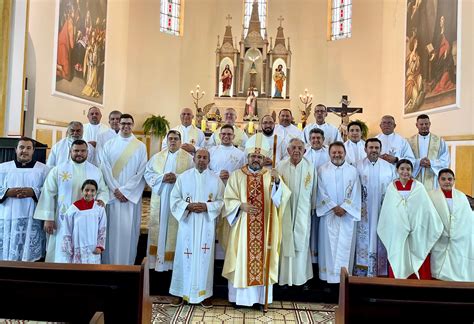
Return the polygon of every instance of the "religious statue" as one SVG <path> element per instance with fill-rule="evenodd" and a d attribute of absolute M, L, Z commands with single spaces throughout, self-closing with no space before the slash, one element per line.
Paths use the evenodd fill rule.
<path fill-rule="evenodd" d="M 255 116 L 256 117 L 258 121 L 257 102 L 257 98 L 255 94 L 255 88 L 249 88 L 246 101 L 244 115 L 244 120 L 253 120 Z"/>
<path fill-rule="evenodd" d="M 283 65 L 279 64 L 277 68 L 276 67 L 275 72 L 273 75 L 273 79 L 275 82 L 275 88 L 274 97 L 281 98 L 283 89 L 284 82 L 286 79 L 285 73 L 283 70 Z"/>
<path fill-rule="evenodd" d="M 222 72 L 220 79 L 221 79 L 222 85 L 222 96 L 226 96 L 224 97 L 230 96 L 231 84 L 232 86 L 233 75 L 231 70 L 229 64 L 227 64 Z"/>
<path fill-rule="evenodd" d="M 348 99 L 348 95 L 343 95 L 341 101 L 342 107 L 327 107 L 327 111 L 333 113 L 341 118 L 341 123 L 338 129 L 344 141 L 348 140 L 347 139 L 348 133 L 348 125 L 350 121 L 349 117 L 357 113 L 362 113 L 363 109 L 361 108 L 348 108 L 351 102 Z"/>
<path fill-rule="evenodd" d="M 252 89 L 256 88 L 257 78 L 257 70 L 255 62 L 260 56 L 254 57 L 256 58 L 249 57 L 249 59 L 252 63 L 249 71 L 250 77 L 250 89 Z M 252 92 L 253 94 L 253 91 Z"/>

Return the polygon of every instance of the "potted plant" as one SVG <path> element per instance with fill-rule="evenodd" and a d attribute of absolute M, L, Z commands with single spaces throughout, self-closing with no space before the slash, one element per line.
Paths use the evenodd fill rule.
<path fill-rule="evenodd" d="M 161 146 L 163 137 L 165 137 L 167 133 L 170 128 L 169 122 L 164 116 L 156 115 L 152 115 L 146 119 L 142 125 L 145 135 L 151 135 L 152 141 L 151 153 L 157 153 L 153 151 L 154 146 L 158 148 L 157 152 L 161 151 Z M 158 145 L 153 145 L 153 139 L 155 139 Z"/>

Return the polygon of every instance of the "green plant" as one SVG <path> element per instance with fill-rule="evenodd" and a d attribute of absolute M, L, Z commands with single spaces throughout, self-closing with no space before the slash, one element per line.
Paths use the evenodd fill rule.
<path fill-rule="evenodd" d="M 368 134 L 369 130 L 367 125 L 364 121 L 357 119 L 356 121 L 360 123 L 362 127 L 362 139 L 367 139 Z"/>
<path fill-rule="evenodd" d="M 145 120 L 142 126 L 144 131 L 145 135 L 149 134 L 158 137 L 165 137 L 170 127 L 169 122 L 164 116 L 156 115 L 152 115 Z"/>

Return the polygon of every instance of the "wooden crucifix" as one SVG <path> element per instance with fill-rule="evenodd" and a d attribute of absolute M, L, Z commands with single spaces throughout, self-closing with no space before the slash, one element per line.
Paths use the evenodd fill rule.
<path fill-rule="evenodd" d="M 327 107 L 327 111 L 335 114 L 341 118 L 341 123 L 338 129 L 341 135 L 345 142 L 347 139 L 347 127 L 349 123 L 349 117 L 357 113 L 362 113 L 364 108 L 358 107 L 354 107 L 348 108 L 350 102 L 347 95 L 343 95 L 341 101 L 341 107 Z"/>

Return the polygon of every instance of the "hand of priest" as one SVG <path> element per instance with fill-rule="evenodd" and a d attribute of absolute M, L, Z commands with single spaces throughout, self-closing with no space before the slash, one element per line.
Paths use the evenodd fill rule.
<path fill-rule="evenodd" d="M 100 207 L 104 207 L 105 209 L 105 204 L 102 200 L 98 199 L 100 200 L 96 200 L 98 206 L 99 205 Z"/>
<path fill-rule="evenodd" d="M 188 143 L 185 143 L 181 145 L 181 148 L 191 154 L 195 153 L 195 151 L 196 151 L 194 146 L 193 145 Z"/>
<path fill-rule="evenodd" d="M 103 251 L 104 250 L 98 247 L 97 246 L 93 252 L 93 254 L 98 255 L 98 254 L 102 254 Z"/>
<path fill-rule="evenodd" d="M 420 160 L 420 166 L 426 168 L 431 168 L 431 164 L 429 159 L 425 157 Z"/>
<path fill-rule="evenodd" d="M 121 202 L 128 202 L 128 199 L 122 194 L 118 188 L 114 190 L 114 196 Z"/>
<path fill-rule="evenodd" d="M 272 166 L 272 159 L 267 157 L 265 157 L 264 160 L 264 166 Z"/>
<path fill-rule="evenodd" d="M 17 188 L 17 198 L 23 198 L 34 197 L 35 195 L 34 190 L 31 188 Z"/>
<path fill-rule="evenodd" d="M 337 206 L 332 209 L 334 213 L 336 216 L 340 217 L 344 216 L 346 212 L 342 207 L 338 206 Z"/>
<path fill-rule="evenodd" d="M 176 181 L 176 176 L 175 174 L 170 172 L 170 173 L 165 174 L 164 179 L 163 177 L 163 182 L 168 183 L 175 183 Z"/>
<path fill-rule="evenodd" d="M 380 157 L 381 158 L 386 161 L 392 164 L 397 163 L 395 162 L 399 159 L 398 158 L 392 155 L 388 154 L 384 154 L 380 155 Z"/>
<path fill-rule="evenodd" d="M 257 207 L 246 203 L 242 203 L 240 207 L 241 210 L 247 213 L 256 214 L 258 214 L 260 212 L 260 208 Z"/>
<path fill-rule="evenodd" d="M 91 144 L 95 149 L 96 147 L 97 142 L 95 141 L 90 141 L 87 143 Z"/>
<path fill-rule="evenodd" d="M 54 230 L 56 230 L 56 225 L 54 221 L 45 221 L 44 224 L 44 231 L 48 234 L 53 234 Z"/>
<path fill-rule="evenodd" d="M 278 171 L 276 169 L 272 169 L 271 171 L 271 175 L 276 184 L 278 184 L 280 180 Z"/>

